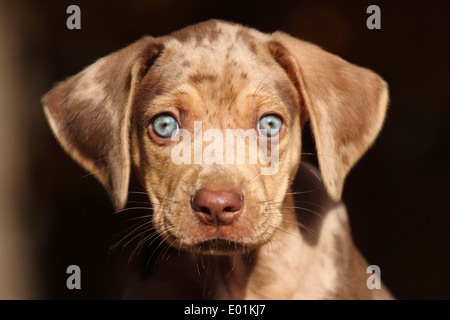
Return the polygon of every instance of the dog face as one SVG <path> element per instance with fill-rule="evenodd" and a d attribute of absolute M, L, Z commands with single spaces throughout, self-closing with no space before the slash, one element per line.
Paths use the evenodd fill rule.
<path fill-rule="evenodd" d="M 300 157 L 300 119 L 299 96 L 288 76 L 272 56 L 267 46 L 257 46 L 257 34 L 229 25 L 215 26 L 204 38 L 196 38 L 196 33 L 188 30 L 174 34 L 174 39 L 165 43 L 163 53 L 142 81 L 138 90 L 133 117 L 133 161 L 150 197 L 154 209 L 153 216 L 155 228 L 175 247 L 194 247 L 217 253 L 252 248 L 268 240 L 282 221 L 281 207 L 290 182 L 290 178 L 294 176 Z M 177 124 L 172 136 L 161 137 L 158 121 L 167 121 Z M 258 132 L 263 123 L 279 121 L 274 125 L 279 132 L 270 137 Z M 258 156 L 254 162 L 250 156 L 259 155 L 263 144 L 273 156 L 269 164 L 262 164 Z M 182 152 L 186 154 L 183 163 L 175 164 L 174 151 L 182 143 L 188 143 Z M 262 169 L 273 169 L 273 174 L 261 174 Z M 188 136 L 177 137 L 183 129 Z M 158 87 L 158 91 L 147 90 Z"/>
<path fill-rule="evenodd" d="M 374 140 L 382 124 L 387 104 L 387 88 L 385 82 L 371 71 L 355 66 L 312 45 L 282 33 L 266 34 L 235 24 L 213 20 L 192 26 L 160 38 L 147 37 L 98 61 L 80 73 L 60 83 L 42 99 L 52 130 L 68 153 L 102 182 L 118 209 L 126 204 L 130 166 L 134 167 L 138 177 L 147 191 L 153 207 L 153 226 L 162 238 L 172 246 L 200 252 L 220 254 L 250 250 L 270 240 L 285 218 L 283 210 L 287 193 L 300 163 L 302 126 L 308 118 L 314 131 L 323 181 L 332 199 L 339 200 L 346 174 Z"/>

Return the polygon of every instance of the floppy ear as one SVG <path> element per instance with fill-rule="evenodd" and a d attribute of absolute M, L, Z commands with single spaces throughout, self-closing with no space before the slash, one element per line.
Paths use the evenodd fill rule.
<path fill-rule="evenodd" d="M 130 169 L 130 147 L 129 138 L 131 109 L 136 86 L 148 70 L 161 51 L 163 46 L 155 39 L 151 37 L 144 37 L 136 42 L 97 61 L 79 73 L 59 83 L 41 99 L 45 113 L 53 132 L 66 152 L 70 155 L 83 167 L 90 172 L 101 182 L 108 192 L 115 208 L 119 209 L 124 207 L 127 200 Z"/>
<path fill-rule="evenodd" d="M 276 59 L 285 70 L 299 91 L 306 114 L 309 118 L 315 139 L 319 164 L 322 174 L 325 186 L 331 198 L 336 201 L 340 200 L 345 178 L 351 168 L 373 143 L 381 128 L 384 120 L 388 102 L 388 91 L 387 84 L 375 73 L 367 69 L 356 66 L 307 42 L 300 40 L 281 32 L 272 33 L 272 40 L 269 44 L 269 48 Z"/>

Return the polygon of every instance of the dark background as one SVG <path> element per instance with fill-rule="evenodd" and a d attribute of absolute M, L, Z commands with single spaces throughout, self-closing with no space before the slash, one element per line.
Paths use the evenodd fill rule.
<path fill-rule="evenodd" d="M 116 214 L 100 184 L 83 170 L 64 153 L 52 135 L 43 114 L 39 99 L 56 82 L 76 73 L 99 58 L 127 45 L 143 35 L 159 36 L 200 21 L 215 18 L 234 21 L 267 32 L 282 30 L 300 38 L 313 42 L 353 63 L 372 69 L 383 77 L 390 86 L 390 103 L 385 125 L 376 143 L 351 172 L 346 181 L 343 198 L 348 208 L 355 243 L 370 263 L 380 266 L 382 279 L 398 299 L 450 299 L 450 211 L 448 205 L 450 190 L 450 98 L 449 94 L 450 54 L 450 3 L 446 1 L 302 1 L 295 0 L 259 1 L 161 0 L 143 1 L 30 1 L 0 2 L 10 13 L 10 33 L 19 39 L 18 70 L 24 80 L 20 84 L 20 93 L 26 96 L 27 105 L 19 109 L 6 109 L 20 114 L 27 187 L 20 191 L 21 217 L 30 253 L 31 297 L 58 299 L 84 298 L 89 299 L 120 298 L 130 249 L 116 250 L 108 257 L 108 250 L 120 237 L 119 232 L 129 226 L 128 218 L 143 213 L 136 209 Z M 66 289 L 66 267 L 72 264 L 80 266 L 82 273 L 82 290 Z M 368 30 L 366 26 L 366 7 L 375 3 L 381 8 L 381 30 Z M 67 30 L 66 25 L 66 7 L 76 3 L 81 9 L 81 30 Z M 305 152 L 314 152 L 311 137 L 305 132 Z M 305 156 L 307 160 L 314 161 L 314 156 Z"/>

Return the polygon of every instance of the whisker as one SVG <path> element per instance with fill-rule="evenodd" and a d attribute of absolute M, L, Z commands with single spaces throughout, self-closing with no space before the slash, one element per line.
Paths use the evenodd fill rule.
<path fill-rule="evenodd" d="M 145 215 L 137 217 L 130 218 L 125 221 L 127 222 L 132 222 L 130 221 L 140 220 L 149 219 L 153 217 L 153 214 L 147 214 L 149 215 Z"/>
<path fill-rule="evenodd" d="M 181 202 L 167 197 L 157 194 L 154 195 L 157 196 L 159 198 L 170 201 L 171 202 L 177 203 L 181 204 Z"/>
<path fill-rule="evenodd" d="M 305 211 L 312 213 L 321 218 L 323 218 L 323 216 L 319 213 L 315 211 L 304 207 L 294 206 L 284 206 L 281 208 L 286 209 L 297 209 Z"/>
<path fill-rule="evenodd" d="M 131 211 L 135 209 L 136 210 L 153 210 L 153 208 L 151 207 L 127 207 L 129 208 L 124 208 L 116 211 L 113 213 L 114 215 L 117 214 L 128 211 Z"/>
<path fill-rule="evenodd" d="M 153 251 L 147 262 L 148 264 L 151 260 L 151 259 L 156 252 L 160 250 L 158 249 L 162 246 L 160 245 L 168 245 L 166 241 L 171 237 L 171 236 L 168 230 L 166 228 L 163 233 L 159 234 L 158 235 L 152 242 L 153 243 L 157 238 L 161 238 L 160 242 L 159 243 Z M 158 257 L 158 261 L 161 254 L 161 252 L 159 252 Z M 161 237 L 165 234 L 168 234 L 163 238 Z M 147 246 L 149 247 L 152 245 L 150 244 Z"/>
<path fill-rule="evenodd" d="M 130 200 L 129 199 L 128 204 L 137 204 L 148 205 L 150 209 L 150 203 L 147 201 L 142 201 Z"/>
<path fill-rule="evenodd" d="M 233 255 L 233 264 L 231 269 L 226 275 L 224 278 L 225 281 L 233 272 L 234 272 L 236 263 L 236 257 L 237 256 Z"/>
<path fill-rule="evenodd" d="M 159 252 L 156 260 L 161 262 L 164 261 L 168 261 L 164 259 L 169 249 L 172 248 L 172 244 L 176 241 L 174 240 L 173 240 L 169 243 L 168 241 L 171 236 L 168 232 L 167 235 L 163 238 L 161 238 L 161 240 L 157 247 L 155 248 L 154 253 L 158 251 Z M 167 258 L 168 259 L 170 256 Z"/>
<path fill-rule="evenodd" d="M 313 228 L 309 227 L 302 223 L 298 221 L 292 221 L 287 219 L 283 219 L 284 222 L 289 223 L 290 223 L 299 227 L 307 231 L 316 236 L 318 236 L 318 233 Z"/>
<path fill-rule="evenodd" d="M 247 183 L 256 178 L 262 174 L 262 171 L 259 172 L 259 173 L 252 177 L 247 180 L 243 181 L 240 185 L 241 186 L 245 185 Z"/>
<path fill-rule="evenodd" d="M 276 227 L 272 226 L 268 226 L 278 231 L 283 232 L 298 239 L 303 240 L 302 236 L 296 235 L 286 230 L 284 230 L 281 228 Z"/>
<path fill-rule="evenodd" d="M 151 228 L 147 229 L 146 227 L 146 229 L 140 232 L 127 241 L 123 246 L 123 248 L 127 247 L 133 240 L 137 239 L 137 238 L 142 236 L 150 231 L 154 230 L 154 228 Z M 140 241 L 137 246 L 135 247 L 138 247 L 140 243 Z M 142 228 L 144 226 L 141 226 L 138 228 Z"/>
<path fill-rule="evenodd" d="M 303 203 L 312 205 L 317 207 L 323 210 L 325 210 L 324 207 L 323 207 L 320 205 L 314 202 L 307 201 L 303 200 L 296 200 L 293 202 L 298 203 Z"/>
<path fill-rule="evenodd" d="M 122 249 L 127 248 L 128 244 L 141 235 L 142 235 L 146 232 L 152 231 L 155 228 L 148 228 L 147 225 L 152 223 L 150 222 L 152 221 L 147 221 L 143 223 L 140 220 L 139 222 L 130 227 L 121 233 L 123 234 L 123 233 L 127 232 L 127 234 L 118 241 L 112 246 L 110 248 L 108 251 L 108 256 L 110 256 L 114 250 L 116 250 L 120 245 L 126 241 L 127 241 L 122 247 Z M 128 241 L 126 240 L 130 237 L 135 233 L 139 233 L 133 237 Z M 144 228 L 145 228 L 145 230 L 140 232 L 139 231 Z"/>
<path fill-rule="evenodd" d="M 166 261 L 170 258 L 171 254 L 168 255 L 166 259 L 165 257 L 168 252 L 172 247 L 172 245 L 175 241 L 176 240 L 172 240 L 171 243 L 167 243 L 167 242 L 165 243 L 166 247 L 163 252 L 163 257 L 162 255 L 161 261 Z M 166 239 L 163 240 L 166 241 L 167 241 L 167 237 Z"/>
<path fill-rule="evenodd" d="M 283 241 L 279 239 L 276 239 L 276 240 L 280 246 L 281 245 L 282 245 L 292 252 L 292 254 L 297 255 L 295 256 L 299 256 L 301 254 L 293 249 Z"/>
<path fill-rule="evenodd" d="M 111 165 L 105 166 L 98 166 L 98 169 L 94 170 L 91 171 L 79 177 L 79 181 L 80 180 L 93 176 L 97 175 L 96 174 L 108 169 L 116 167 L 115 168 L 123 169 L 123 166 L 119 164 L 114 166 L 114 165 L 109 164 Z M 103 157 L 95 160 L 96 163 L 101 163 L 108 159 L 108 157 Z M 123 158 L 123 156 L 117 155 L 118 158 Z"/>
<path fill-rule="evenodd" d="M 268 83 L 267 83 L 263 86 L 261 87 L 262 84 L 265 80 L 272 72 L 275 68 L 275 66 L 273 66 L 269 71 L 263 78 L 259 83 L 251 97 L 252 98 L 254 98 L 258 92 L 258 91 L 263 89 Z"/>
<path fill-rule="evenodd" d="M 317 186 L 319 187 L 316 187 L 310 190 L 302 191 L 290 192 L 286 192 L 286 195 L 298 195 L 311 193 L 316 191 L 321 187 Z"/>

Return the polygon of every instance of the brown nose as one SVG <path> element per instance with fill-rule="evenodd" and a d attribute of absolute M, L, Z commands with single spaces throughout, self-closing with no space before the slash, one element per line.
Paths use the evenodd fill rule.
<path fill-rule="evenodd" d="M 212 189 L 205 188 L 198 191 L 196 195 L 192 199 L 191 206 L 199 220 L 203 223 L 209 225 L 214 225 L 218 226 L 223 225 L 229 225 L 233 223 L 242 207 L 243 196 L 231 190 L 227 189 L 212 190 Z"/>

